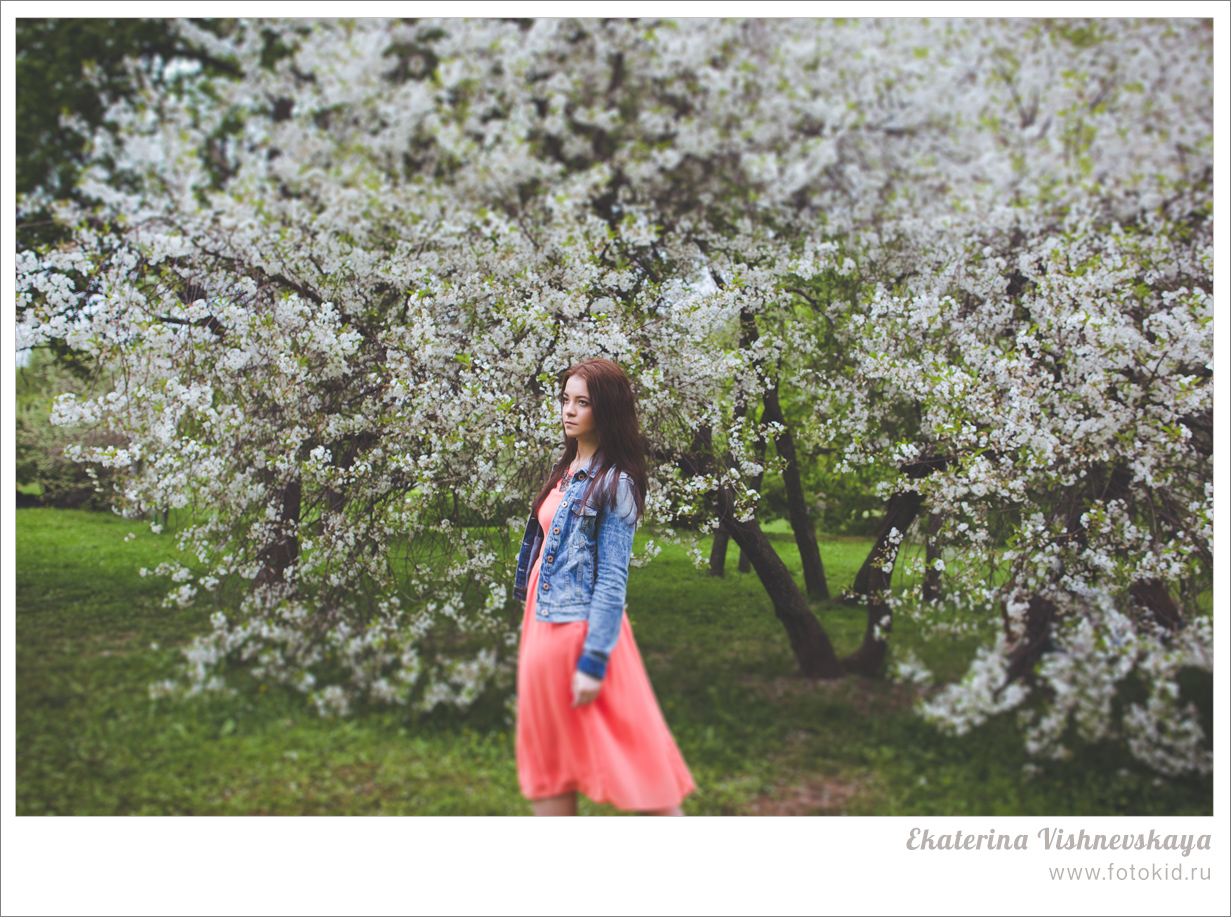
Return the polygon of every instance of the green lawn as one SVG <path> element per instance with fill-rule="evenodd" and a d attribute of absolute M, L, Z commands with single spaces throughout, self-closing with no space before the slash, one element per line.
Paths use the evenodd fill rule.
<path fill-rule="evenodd" d="M 498 701 L 480 704 L 466 717 L 450 712 L 415 718 L 403 710 L 369 709 L 345 721 L 323 720 L 293 691 L 252 687 L 232 696 L 151 702 L 146 686 L 174 674 L 179 646 L 206 628 L 210 604 L 179 612 L 159 607 L 166 583 L 137 576 L 138 567 L 153 567 L 173 549 L 171 538 L 108 514 L 48 509 L 17 510 L 17 812 L 26 814 L 529 814 L 517 786 L 511 731 Z M 961 739 L 945 739 L 912 714 L 913 688 L 853 677 L 829 684 L 799 678 L 786 639 L 754 574 L 738 575 L 733 546 L 723 580 L 695 570 L 682 549 L 669 546 L 650 565 L 631 570 L 628 600 L 633 627 L 661 704 L 700 789 L 684 803 L 689 814 L 1210 814 L 1212 809 L 1211 779 L 1160 780 L 1113 744 L 1083 750 L 1066 762 L 1045 765 L 1031 780 L 1023 776 L 1024 753 L 1008 718 L 992 722 Z M 973 650 L 968 643 L 922 645 L 907 622 L 895 625 L 894 647 L 913 648 L 935 671 L 956 676 Z M 870 543 L 852 539 L 822 539 L 822 555 L 834 594 L 849 584 Z M 841 653 L 856 647 L 864 629 L 864 609 L 820 602 L 814 607 Z M 798 574 L 799 559 L 790 535 L 778 525 L 770 538 Z M 611 814 L 613 810 L 583 802 L 582 813 Z"/>

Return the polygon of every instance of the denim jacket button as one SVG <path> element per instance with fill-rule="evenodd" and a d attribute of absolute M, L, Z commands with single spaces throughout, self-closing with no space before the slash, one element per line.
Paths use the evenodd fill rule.
<path fill-rule="evenodd" d="M 542 586 L 542 590 L 546 591 L 550 589 L 549 583 L 544 582 Z"/>
<path fill-rule="evenodd" d="M 554 527 L 553 530 L 553 534 L 559 534 L 560 532 L 560 528 L 558 527 Z"/>
<path fill-rule="evenodd" d="M 552 563 L 554 558 L 553 555 L 548 555 L 544 560 L 548 563 Z"/>

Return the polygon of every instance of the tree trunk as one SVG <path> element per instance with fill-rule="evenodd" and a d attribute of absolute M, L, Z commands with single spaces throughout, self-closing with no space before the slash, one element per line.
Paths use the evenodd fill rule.
<path fill-rule="evenodd" d="M 888 562 L 891 568 L 896 559 L 897 547 L 890 544 L 890 535 L 894 529 L 903 536 L 917 517 L 922 505 L 922 495 L 916 491 L 903 491 L 893 494 L 888 500 L 885 517 L 875 544 L 857 574 L 853 585 L 847 596 L 849 600 L 856 600 L 860 597 L 869 595 L 873 588 L 870 581 L 872 569 Z"/>
<path fill-rule="evenodd" d="M 288 482 L 283 491 L 282 508 L 278 534 L 273 541 L 258 552 L 258 559 L 263 563 L 254 582 L 257 587 L 283 582 L 286 570 L 297 561 L 299 546 L 297 528 L 300 517 L 302 493 L 301 482 L 297 479 Z"/>
<path fill-rule="evenodd" d="M 1157 579 L 1142 579 L 1134 582 L 1129 589 L 1129 596 L 1152 614 L 1156 622 L 1169 631 L 1178 630 L 1184 622 L 1178 607 L 1172 598 L 1165 582 Z M 1127 497 L 1132 474 L 1122 463 L 1112 468 L 1106 475 L 1106 482 L 1100 485 L 1099 479 L 1091 475 L 1091 482 L 1096 490 L 1102 489 L 1096 496 L 1106 502 Z M 1073 507 L 1066 522 L 1066 532 L 1083 551 L 1088 543 L 1086 526 L 1081 518 L 1086 510 L 1084 503 Z"/>
<path fill-rule="evenodd" d="M 924 578 L 922 595 L 924 601 L 931 602 L 941 598 L 940 581 L 940 572 L 932 566 L 936 560 L 941 559 L 941 551 L 936 542 L 943 522 L 943 514 L 932 512 L 929 516 L 926 545 L 926 570 Z"/>
<path fill-rule="evenodd" d="M 870 569 L 868 578 L 869 590 L 867 594 L 867 619 L 864 638 L 859 648 L 840 662 L 846 672 L 871 677 L 879 676 L 884 663 L 892 621 L 892 613 L 887 601 L 892 572 L 886 572 L 882 566 L 875 565 Z"/>
<path fill-rule="evenodd" d="M 1051 645 L 1051 627 L 1058 610 L 1052 601 L 1036 595 L 1028 600 L 1021 633 L 1017 632 L 1013 621 L 1005 614 L 1006 636 L 1015 642 L 1010 654 L 1004 685 L 1019 679 L 1029 682 L 1032 678 L 1034 666 Z M 1129 588 L 1129 595 L 1152 614 L 1155 620 L 1165 628 L 1176 631 L 1182 624 L 1182 617 L 1164 582 L 1156 579 L 1135 581 Z M 1108 501 L 1120 498 L 1126 493 L 1131 479 L 1130 473 L 1124 465 L 1117 465 L 1101 476 L 1090 475 L 1092 498 Z M 1066 535 L 1079 551 L 1086 548 L 1088 541 L 1087 529 L 1081 518 L 1086 506 L 1079 502 L 1071 508 L 1066 523 Z"/>
<path fill-rule="evenodd" d="M 327 487 L 324 493 L 325 510 L 320 514 L 317 524 L 317 535 L 324 535 L 327 515 L 338 514 L 344 509 L 347 501 L 346 493 Z"/>
<path fill-rule="evenodd" d="M 784 627 L 802 674 L 809 677 L 836 678 L 843 673 L 830 640 L 797 585 L 789 570 L 776 553 L 755 519 L 743 523 L 737 520 L 733 511 L 734 497 L 728 488 L 716 494 L 717 507 L 723 525 L 748 558 L 771 600 L 776 615 Z"/>
<path fill-rule="evenodd" d="M 894 529 L 903 537 L 917 516 L 923 504 L 922 495 L 916 491 L 901 491 L 892 495 L 887 503 L 886 512 L 876 543 L 858 572 L 848 599 L 865 596 L 867 605 L 867 620 L 864 639 L 859 649 L 841 661 L 845 671 L 870 677 L 879 674 L 884 663 L 892 621 L 891 609 L 888 602 L 892 573 L 899 551 L 900 539 L 895 542 L 890 537 Z M 922 478 L 944 467 L 950 460 L 946 457 L 935 457 L 901 467 L 903 472 L 910 479 Z"/>
<path fill-rule="evenodd" d="M 728 545 L 730 540 L 729 535 L 725 528 L 720 525 L 714 532 L 714 537 L 709 562 L 708 575 L 716 577 L 724 577 L 725 571 L 725 563 Z"/>
<path fill-rule="evenodd" d="M 766 390 L 764 397 L 765 409 L 763 421 L 777 422 L 783 428 L 775 437 L 776 447 L 785 464 L 782 474 L 786 492 L 790 521 L 802 563 L 806 592 L 809 598 L 817 600 L 828 600 L 830 596 L 813 524 L 808 512 L 792 433 L 786 425 L 779 403 L 777 388 Z"/>
<path fill-rule="evenodd" d="M 1035 664 L 1048 646 L 1050 635 L 1050 627 L 1056 611 L 1055 605 L 1049 600 L 1035 596 L 1031 596 L 1026 610 L 1023 633 L 1019 635 L 1014 633 L 1006 614 L 1006 633 L 1010 639 L 1017 638 L 1014 647 L 1010 652 L 1005 680 L 1002 688 L 1017 679 L 1025 677 L 1028 681 Z"/>
<path fill-rule="evenodd" d="M 789 570 L 777 555 L 755 518 L 746 522 L 739 522 L 734 511 L 734 493 L 725 487 L 710 495 L 721 525 L 749 560 L 771 600 L 775 613 L 788 635 L 788 639 L 803 675 L 815 678 L 838 678 L 842 671 L 830 640 L 796 584 Z M 705 474 L 713 465 L 711 430 L 706 426 L 696 429 L 689 452 L 680 457 L 679 466 L 685 474 Z M 755 323 L 749 316 L 745 326 L 745 334 L 755 334 Z"/>
<path fill-rule="evenodd" d="M 758 436 L 755 442 L 755 453 L 758 464 L 764 468 L 767 443 L 763 436 Z M 751 572 L 752 568 L 751 561 L 746 552 L 741 547 L 737 566 L 738 572 L 744 574 Z M 764 470 L 755 475 L 750 481 L 749 486 L 751 490 L 760 493 L 764 480 Z M 737 414 L 743 416 L 747 408 L 741 405 L 737 409 Z M 761 423 L 765 422 L 768 411 L 762 413 Z"/>
<path fill-rule="evenodd" d="M 1129 596 L 1151 612 L 1156 622 L 1166 629 L 1173 632 L 1179 630 L 1183 623 L 1182 616 L 1178 607 L 1172 598 L 1165 582 L 1155 579 L 1137 581 L 1130 587 Z"/>
<path fill-rule="evenodd" d="M 845 671 L 870 677 L 878 675 L 883 667 L 892 621 L 891 609 L 887 601 L 891 583 L 892 571 L 898 555 L 900 542 L 891 541 L 890 535 L 894 529 L 904 534 L 916 517 L 922 504 L 922 496 L 913 490 L 895 493 L 889 501 L 884 522 L 876 543 L 857 575 L 853 592 L 866 598 L 867 620 L 864 638 L 859 649 L 841 661 Z"/>

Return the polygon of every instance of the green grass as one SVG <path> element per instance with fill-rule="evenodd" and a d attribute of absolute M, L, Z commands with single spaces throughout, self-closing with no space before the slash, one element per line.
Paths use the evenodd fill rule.
<path fill-rule="evenodd" d="M 159 607 L 167 583 L 136 575 L 168 557 L 173 541 L 111 515 L 66 510 L 17 510 L 17 812 L 28 814 L 528 814 L 529 806 L 518 791 L 511 732 L 498 701 L 481 703 L 465 717 L 452 712 L 418 718 L 398 709 L 365 709 L 349 720 L 322 720 L 295 692 L 248 683 L 236 695 L 186 701 L 149 700 L 147 685 L 175 673 L 179 647 L 208 626 L 209 603 L 181 612 Z M 1211 780 L 1160 780 L 1113 744 L 1087 748 L 1065 762 L 1046 764 L 1032 780 L 1023 777 L 1024 752 L 1010 720 L 1002 717 L 960 739 L 944 738 L 912 714 L 913 688 L 855 677 L 828 683 L 800 679 L 784 634 L 755 575 L 736 573 L 737 550 L 730 551 L 725 579 L 711 578 L 694 568 L 682 549 L 667 546 L 652 564 L 631 570 L 628 602 L 636 636 L 660 702 L 700 789 L 684 803 L 689 814 L 807 813 L 892 814 L 1209 814 L 1212 810 Z M 908 622 L 895 624 L 894 647 L 913 649 L 933 668 L 953 677 L 961 671 L 974 647 L 968 642 L 923 644 Z M 821 539 L 830 589 L 836 594 L 850 583 L 870 544 L 865 539 Z M 865 626 L 863 608 L 819 602 L 814 607 L 840 653 L 857 647 Z M 770 538 L 800 580 L 798 556 L 789 533 L 771 530 Z M 582 814 L 614 814 L 614 809 L 582 801 Z M 125 544 L 128 530 L 142 534 Z"/>

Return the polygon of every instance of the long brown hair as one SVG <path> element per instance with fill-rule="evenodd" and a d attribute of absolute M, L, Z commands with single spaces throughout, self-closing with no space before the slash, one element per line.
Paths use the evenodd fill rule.
<path fill-rule="evenodd" d="M 569 378 L 576 374 L 586 381 L 595 424 L 599 434 L 599 445 L 591 464 L 590 482 L 582 499 L 589 499 L 591 492 L 609 470 L 615 469 L 600 495 L 600 505 L 615 506 L 619 471 L 628 474 L 634 485 L 633 490 L 638 519 L 644 514 L 644 495 L 648 484 L 644 440 L 641 433 L 636 410 L 636 398 L 629 379 L 618 364 L 603 358 L 590 358 L 577 363 L 560 373 L 558 378 L 561 396 Z M 565 435 L 564 450 L 543 488 L 535 499 L 532 512 L 536 514 L 543 501 L 558 484 L 577 454 L 577 439 Z"/>

